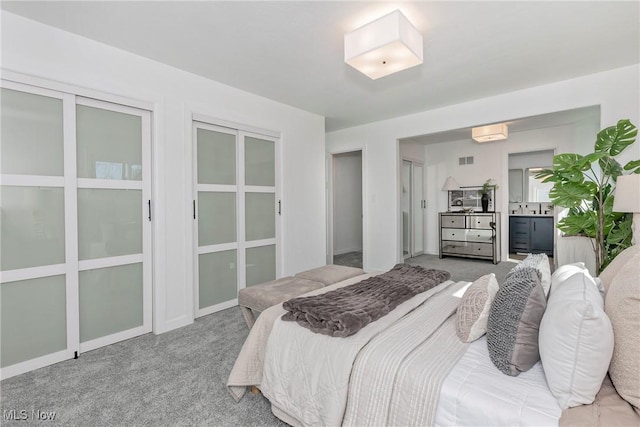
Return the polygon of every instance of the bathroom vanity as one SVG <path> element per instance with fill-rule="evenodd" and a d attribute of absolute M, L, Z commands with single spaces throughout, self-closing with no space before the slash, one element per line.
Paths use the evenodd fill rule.
<path fill-rule="evenodd" d="M 509 253 L 544 253 L 549 256 L 553 256 L 554 237 L 554 216 L 534 214 L 513 214 L 509 216 Z"/>

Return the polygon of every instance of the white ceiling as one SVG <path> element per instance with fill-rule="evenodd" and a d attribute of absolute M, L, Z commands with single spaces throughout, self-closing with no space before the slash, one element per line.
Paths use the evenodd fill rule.
<path fill-rule="evenodd" d="M 325 116 L 328 131 L 404 115 L 633 64 L 640 62 L 640 3 L 636 1 L 617 2 L 609 1 L 520 1 L 426 2 L 332 1 L 254 2 L 228 1 L 170 2 L 166 1 L 114 2 L 90 1 L 1 1 L 3 9 L 170 65 L 277 101 Z M 343 34 L 394 9 L 400 9 L 424 36 L 424 64 L 388 77 L 373 81 L 343 63 Z"/>

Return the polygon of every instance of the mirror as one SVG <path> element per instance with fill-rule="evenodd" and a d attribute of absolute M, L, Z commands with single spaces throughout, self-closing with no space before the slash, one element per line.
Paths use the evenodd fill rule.
<path fill-rule="evenodd" d="M 509 202 L 512 203 L 524 202 L 523 169 L 509 169 L 508 183 L 509 183 L 508 191 L 509 195 Z"/>
<path fill-rule="evenodd" d="M 532 167 L 526 169 L 527 185 L 527 201 L 532 202 L 550 202 L 549 192 L 553 186 L 553 183 L 544 183 L 540 180 L 536 179 L 535 175 L 543 169 L 548 169 L 552 166 L 545 166 L 541 167 Z"/>

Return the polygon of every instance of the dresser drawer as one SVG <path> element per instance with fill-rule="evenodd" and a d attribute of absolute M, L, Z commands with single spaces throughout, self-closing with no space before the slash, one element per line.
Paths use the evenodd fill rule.
<path fill-rule="evenodd" d="M 441 235 L 442 240 L 462 241 L 466 241 L 466 230 L 462 229 L 450 228 L 443 228 L 442 231 L 442 237 Z"/>
<path fill-rule="evenodd" d="M 469 215 L 469 224 L 467 224 L 467 228 L 473 229 L 477 228 L 484 229 L 492 229 L 491 224 L 493 221 L 493 217 L 490 215 Z"/>
<path fill-rule="evenodd" d="M 441 215 L 441 227 L 445 228 L 465 228 L 465 216 L 461 215 Z"/>
<path fill-rule="evenodd" d="M 493 257 L 493 244 L 470 242 L 458 242 L 448 241 L 446 242 L 442 242 L 442 253 L 450 255 L 462 255 L 486 257 Z"/>
<path fill-rule="evenodd" d="M 470 242 L 482 242 L 491 243 L 493 238 L 493 230 L 476 229 L 472 229 L 467 231 L 466 236 L 467 236 L 466 240 Z"/>

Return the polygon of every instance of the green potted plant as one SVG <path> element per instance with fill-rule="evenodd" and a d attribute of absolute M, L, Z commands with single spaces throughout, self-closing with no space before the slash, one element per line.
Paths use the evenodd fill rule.
<path fill-rule="evenodd" d="M 605 128 L 598 133 L 593 152 L 586 155 L 571 153 L 564 153 L 554 156 L 552 169 L 543 169 L 535 177 L 555 184 L 548 194 L 554 206 L 568 208 L 568 215 L 558 222 L 558 228 L 567 235 L 590 237 L 595 255 L 596 269 L 598 274 L 623 250 L 631 245 L 632 215 L 613 211 L 614 188 L 617 178 L 625 173 L 640 173 L 640 160 L 632 160 L 623 166 L 616 160 L 617 156 L 634 143 L 637 135 L 637 128 L 628 119 L 618 121 L 617 125 Z"/>
<path fill-rule="evenodd" d="M 492 189 L 498 189 L 497 185 L 493 184 L 491 178 L 488 178 L 482 186 L 482 187 L 479 191 L 481 194 L 481 200 L 482 212 L 488 212 L 488 205 L 490 198 L 490 194 L 489 194 Z"/>

